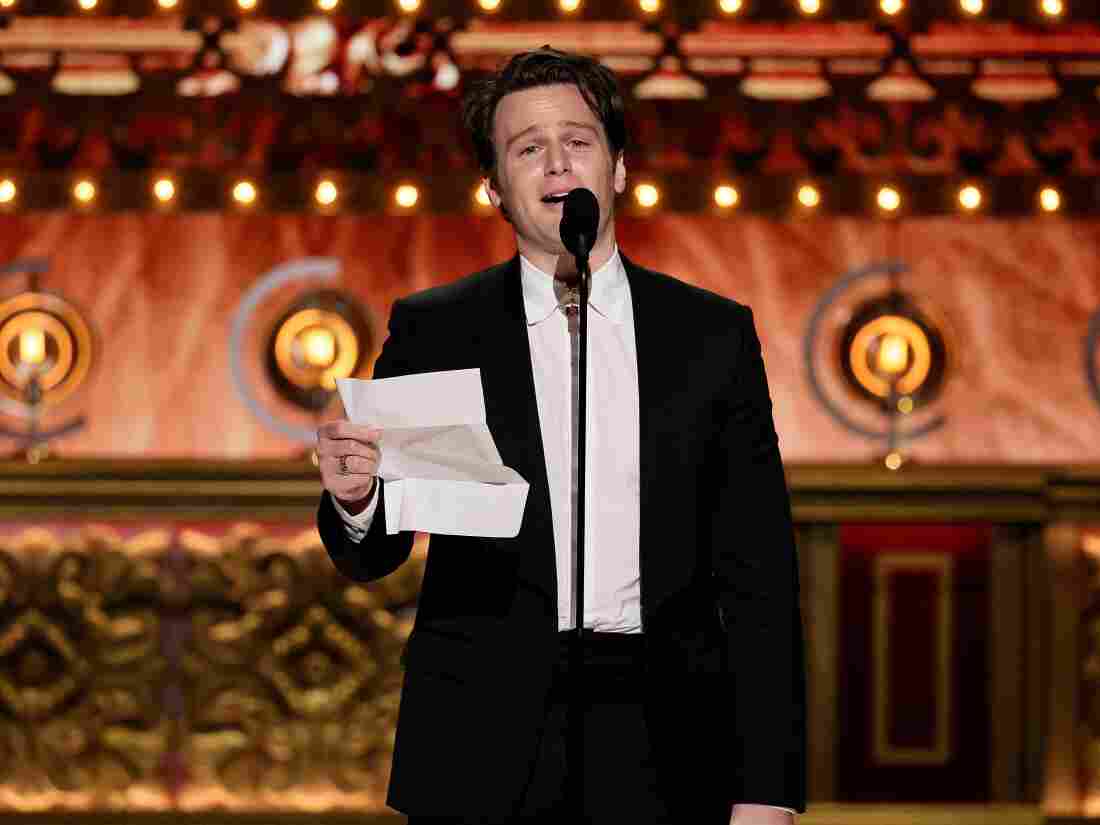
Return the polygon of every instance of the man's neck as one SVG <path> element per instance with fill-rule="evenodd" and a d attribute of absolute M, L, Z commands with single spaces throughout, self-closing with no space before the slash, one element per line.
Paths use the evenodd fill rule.
<path fill-rule="evenodd" d="M 577 281 L 578 275 L 575 258 L 570 254 L 556 255 L 538 250 L 528 248 L 517 239 L 518 252 L 542 272 L 552 274 L 555 279 L 571 284 Z M 608 262 L 616 248 L 614 234 L 609 232 L 606 237 L 600 240 L 592 250 L 589 257 L 589 271 L 595 273 Z"/>

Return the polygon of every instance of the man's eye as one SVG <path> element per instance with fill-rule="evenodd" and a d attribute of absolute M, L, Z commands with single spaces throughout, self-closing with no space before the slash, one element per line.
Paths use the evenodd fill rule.
<path fill-rule="evenodd" d="M 586 141 L 578 139 L 576 139 L 571 142 L 575 145 L 583 147 L 589 145 Z"/>
<path fill-rule="evenodd" d="M 524 155 L 538 148 L 534 145 L 531 145 L 524 148 L 520 151 L 520 155 Z"/>

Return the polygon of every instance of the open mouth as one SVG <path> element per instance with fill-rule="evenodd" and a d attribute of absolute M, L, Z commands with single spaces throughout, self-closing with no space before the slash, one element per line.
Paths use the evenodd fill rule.
<path fill-rule="evenodd" d="M 553 204 L 562 203 L 566 198 L 568 193 L 563 193 L 556 195 L 547 195 L 542 198 L 543 203 Z"/>

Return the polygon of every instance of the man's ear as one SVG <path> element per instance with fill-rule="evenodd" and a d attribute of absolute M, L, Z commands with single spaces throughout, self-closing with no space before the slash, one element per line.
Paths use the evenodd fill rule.
<path fill-rule="evenodd" d="M 615 163 L 614 176 L 614 190 L 617 194 L 621 194 L 625 191 L 626 183 L 626 174 L 624 158 L 625 153 L 620 151 L 618 158 Z"/>
<path fill-rule="evenodd" d="M 500 209 L 502 201 L 499 193 L 496 188 L 493 174 L 482 178 L 482 185 L 494 208 Z"/>

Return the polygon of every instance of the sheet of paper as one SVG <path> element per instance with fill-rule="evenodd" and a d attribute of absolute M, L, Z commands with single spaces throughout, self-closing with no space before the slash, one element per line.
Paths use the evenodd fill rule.
<path fill-rule="evenodd" d="M 529 485 L 516 471 L 504 465 L 487 425 L 480 372 L 479 368 L 415 374 L 375 380 L 344 378 L 336 381 L 349 421 L 383 428 L 379 442 L 383 456 L 378 475 L 385 481 L 385 515 L 388 534 L 408 529 L 433 533 L 490 537 L 513 537 L 519 533 Z"/>

